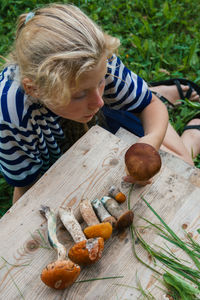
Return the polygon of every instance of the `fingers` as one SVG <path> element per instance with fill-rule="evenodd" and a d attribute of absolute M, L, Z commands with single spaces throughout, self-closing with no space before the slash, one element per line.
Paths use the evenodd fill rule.
<path fill-rule="evenodd" d="M 200 102 L 200 97 L 196 91 L 194 89 L 193 92 L 191 94 L 190 98 L 187 100 L 194 101 Z M 184 93 L 184 97 L 185 96 L 189 88 L 189 86 L 181 85 L 182 89 Z"/>
<path fill-rule="evenodd" d="M 134 178 L 128 175 L 124 177 L 123 176 L 123 180 L 126 182 L 128 182 L 134 184 L 138 184 L 142 186 L 144 186 L 148 184 L 151 184 L 152 180 L 142 181 L 138 181 L 134 180 Z"/>
<path fill-rule="evenodd" d="M 200 98 L 198 94 L 194 91 L 193 91 L 189 100 L 192 101 L 198 101 L 199 103 L 200 99 Z"/>

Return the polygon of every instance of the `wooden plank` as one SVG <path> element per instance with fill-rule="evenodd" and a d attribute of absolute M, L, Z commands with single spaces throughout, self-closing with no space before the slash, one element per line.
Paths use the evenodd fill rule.
<path fill-rule="evenodd" d="M 82 268 L 79 280 L 112 276 L 124 276 L 117 279 L 78 283 L 63 291 L 56 291 L 48 288 L 40 281 L 40 274 L 43 268 L 50 262 L 56 259 L 56 254 L 54 250 L 44 248 L 44 243 L 42 235 L 47 243 L 46 222 L 40 215 L 38 211 L 41 204 L 48 205 L 57 211 L 60 206 L 72 206 L 75 210 L 77 216 L 81 222 L 78 205 L 81 198 L 86 196 L 90 199 L 105 196 L 110 185 L 114 184 L 120 186 L 123 192 L 127 195 L 130 186 L 122 184 L 121 178 L 125 175 L 124 160 L 124 154 L 129 145 L 122 140 L 99 127 L 95 126 L 68 151 L 50 169 L 9 211 L 0 221 L 1 228 L 0 233 L 1 246 L 0 255 L 0 291 L 1 299 L 22 299 L 43 300 L 68 299 L 72 300 L 87 299 L 123 299 L 137 299 L 140 293 L 132 287 L 128 288 L 120 285 L 136 286 L 136 271 L 144 288 L 148 287 L 156 297 L 156 299 L 162 299 L 163 293 L 152 284 L 152 272 L 137 261 L 133 254 L 130 234 L 128 229 L 121 233 L 114 232 L 111 239 L 106 241 L 102 259 L 94 265 Z M 189 230 L 195 234 L 199 224 L 200 217 L 197 208 L 199 204 L 199 188 L 193 186 L 190 182 L 179 176 L 164 165 L 161 171 L 154 179 L 153 183 L 145 187 L 135 186 L 130 202 L 135 214 L 134 225 L 142 225 L 139 214 L 157 222 L 155 218 L 141 199 L 141 194 L 158 211 L 169 225 L 182 235 L 181 226 L 183 222 L 188 224 Z M 65 244 L 68 250 L 73 244 L 72 240 L 58 219 L 58 236 L 60 241 Z M 157 236 L 150 231 L 144 231 L 143 237 L 152 242 L 157 241 Z M 140 257 L 150 263 L 144 250 L 137 243 L 136 250 Z M 4 258 L 10 263 L 20 266 L 14 266 L 4 262 Z M 123 203 L 124 209 L 128 203 Z"/>
<path fill-rule="evenodd" d="M 190 166 L 190 165 L 179 158 L 171 154 L 161 150 L 159 152 L 161 156 L 162 162 L 162 163 L 166 165 L 172 170 L 182 176 L 193 184 L 199 187 L 200 187 L 200 169 Z M 138 139 L 138 137 L 123 128 L 120 128 L 116 133 L 115 135 L 130 145 L 136 143 Z"/>

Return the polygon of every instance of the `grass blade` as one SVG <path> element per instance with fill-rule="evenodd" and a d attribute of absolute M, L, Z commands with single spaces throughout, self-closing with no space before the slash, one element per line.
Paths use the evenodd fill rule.
<path fill-rule="evenodd" d="M 200 270 L 200 264 L 199 260 L 195 257 L 195 255 L 192 250 L 189 249 L 185 244 L 165 222 L 157 213 L 152 207 L 144 198 L 145 197 L 141 197 L 141 198 L 154 214 L 160 221 L 164 226 L 168 232 L 177 242 L 180 248 L 181 248 L 188 254 L 195 264 L 198 269 Z"/>

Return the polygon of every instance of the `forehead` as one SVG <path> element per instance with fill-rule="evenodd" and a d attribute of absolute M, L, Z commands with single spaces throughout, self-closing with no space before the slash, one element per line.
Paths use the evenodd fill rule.
<path fill-rule="evenodd" d="M 107 69 L 107 59 L 106 55 L 102 57 L 97 64 L 93 69 L 82 73 L 78 79 L 77 82 L 76 87 L 72 88 L 72 91 L 77 90 L 90 89 L 88 88 L 96 87 L 101 79 L 106 75 Z"/>

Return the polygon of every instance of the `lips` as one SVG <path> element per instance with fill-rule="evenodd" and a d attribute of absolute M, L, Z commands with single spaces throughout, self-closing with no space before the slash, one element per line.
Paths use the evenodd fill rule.
<path fill-rule="evenodd" d="M 86 118 L 90 118 L 94 116 L 94 115 L 99 111 L 95 112 L 89 115 L 83 116 Z"/>
<path fill-rule="evenodd" d="M 84 118 L 91 118 L 95 115 L 86 115 L 88 116 L 84 116 Z"/>

